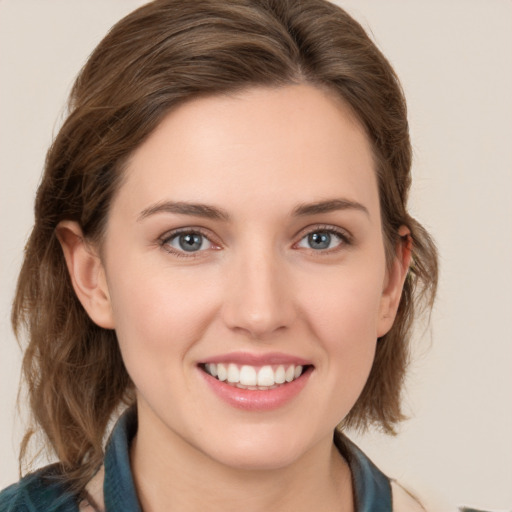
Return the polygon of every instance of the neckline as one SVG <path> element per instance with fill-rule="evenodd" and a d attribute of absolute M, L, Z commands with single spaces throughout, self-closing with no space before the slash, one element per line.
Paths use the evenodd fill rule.
<path fill-rule="evenodd" d="M 130 464 L 129 449 L 131 442 L 137 431 L 137 414 L 134 406 L 123 413 L 114 428 L 107 444 L 104 462 L 105 476 L 103 485 L 105 510 L 122 510 L 126 512 L 142 512 L 136 492 Z M 384 512 L 392 510 L 391 486 L 390 481 L 360 449 L 344 434 L 337 430 L 334 433 L 334 442 L 337 448 L 348 464 L 352 475 L 353 491 L 356 512 L 371 512 L 377 510 Z"/>

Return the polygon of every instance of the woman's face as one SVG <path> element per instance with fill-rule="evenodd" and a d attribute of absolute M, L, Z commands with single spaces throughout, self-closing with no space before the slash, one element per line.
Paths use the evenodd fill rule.
<path fill-rule="evenodd" d="M 387 271 L 381 225 L 378 192 L 370 146 L 363 129 L 340 101 L 313 86 L 301 85 L 272 89 L 255 88 L 234 95 L 203 98 L 186 103 L 170 113 L 128 162 L 124 181 L 112 204 L 105 237 L 102 257 L 111 326 L 115 328 L 126 367 L 136 387 L 139 407 L 139 436 L 187 449 L 234 468 L 279 468 L 296 461 L 315 448 L 332 443 L 332 429 L 347 415 L 363 388 L 372 365 L 377 339 L 390 328 L 401 280 Z"/>

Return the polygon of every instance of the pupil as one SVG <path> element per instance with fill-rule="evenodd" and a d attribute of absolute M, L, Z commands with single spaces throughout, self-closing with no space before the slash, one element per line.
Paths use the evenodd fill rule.
<path fill-rule="evenodd" d="M 199 234 L 184 234 L 179 236 L 179 244 L 181 248 L 185 251 L 190 252 L 195 251 L 200 249 L 202 244 L 202 236 Z"/>
<path fill-rule="evenodd" d="M 325 249 L 329 247 L 331 240 L 331 235 L 328 233 L 320 233 L 316 232 L 318 233 L 313 233 L 309 235 L 309 242 L 310 246 L 314 249 Z"/>

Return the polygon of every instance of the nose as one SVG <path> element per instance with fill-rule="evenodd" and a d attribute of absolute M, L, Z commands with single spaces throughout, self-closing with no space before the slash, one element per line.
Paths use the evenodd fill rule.
<path fill-rule="evenodd" d="M 269 250 L 265 250 L 261 247 L 239 258 L 231 269 L 226 288 L 226 295 L 223 307 L 223 313 L 224 321 L 230 329 L 241 332 L 254 339 L 267 340 L 278 331 L 284 331 L 290 327 L 296 316 L 293 298 L 293 292 L 285 262 L 282 261 Z"/>

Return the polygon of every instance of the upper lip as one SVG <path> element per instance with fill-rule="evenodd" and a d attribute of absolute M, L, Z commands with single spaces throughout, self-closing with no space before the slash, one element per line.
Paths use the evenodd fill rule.
<path fill-rule="evenodd" d="M 257 366 L 274 365 L 303 365 L 301 366 L 311 365 L 311 362 L 305 359 L 292 355 L 275 352 L 261 354 L 257 354 L 245 352 L 233 352 L 214 356 L 201 361 L 200 364 L 215 363 L 213 364 L 226 363 L 231 363 L 241 365 Z"/>

